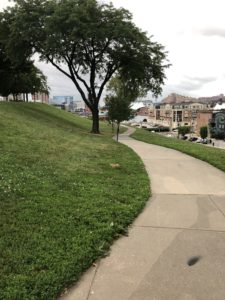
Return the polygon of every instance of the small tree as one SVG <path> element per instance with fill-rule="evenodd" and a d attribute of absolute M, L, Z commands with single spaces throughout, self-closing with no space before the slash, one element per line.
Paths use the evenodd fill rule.
<path fill-rule="evenodd" d="M 107 98 L 106 102 L 108 107 L 108 111 L 109 119 L 111 122 L 116 122 L 117 126 L 116 134 L 117 138 L 117 142 L 118 140 L 119 132 L 120 128 L 120 124 L 122 121 L 129 120 L 131 117 L 133 112 L 130 106 L 131 103 L 125 98 L 121 98 L 117 96 L 111 96 Z"/>
<path fill-rule="evenodd" d="M 200 135 L 202 139 L 203 139 L 207 138 L 208 134 L 208 130 L 207 126 L 202 126 L 200 129 Z"/>
<path fill-rule="evenodd" d="M 191 130 L 190 126 L 179 126 L 178 129 L 178 134 L 181 134 L 184 138 L 185 134 L 190 133 L 190 128 Z"/>
<path fill-rule="evenodd" d="M 129 120 L 133 115 L 133 111 L 130 106 L 131 102 L 135 101 L 138 96 L 145 96 L 145 91 L 141 86 L 133 85 L 132 87 L 125 77 L 117 76 L 112 78 L 109 83 L 107 87 L 108 94 L 106 98 L 106 103 L 108 107 L 109 115 L 109 119 L 112 123 L 117 122 L 117 142 L 120 128 L 120 124 L 122 121 Z"/>

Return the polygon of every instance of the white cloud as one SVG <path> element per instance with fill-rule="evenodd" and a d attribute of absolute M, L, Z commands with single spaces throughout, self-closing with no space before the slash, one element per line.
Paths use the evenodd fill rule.
<path fill-rule="evenodd" d="M 203 34 L 201 35 L 208 36 L 216 36 L 220 37 L 225 38 L 225 28 L 207 27 L 209 28 L 202 28 L 196 29 L 196 33 Z"/>
<path fill-rule="evenodd" d="M 168 57 L 172 65 L 166 73 L 167 77 L 163 91 L 163 97 L 172 92 L 193 96 L 210 96 L 225 93 L 225 80 L 224 76 L 225 64 L 225 29 L 224 6 L 224 0 L 169 0 L 111 0 L 116 7 L 122 7 L 126 8 L 132 12 L 135 24 L 150 35 L 153 35 L 153 40 L 163 44 L 168 52 Z M 52 94 L 71 94 L 79 96 L 70 80 L 53 68 L 48 65 L 39 64 L 49 78 L 49 83 L 52 89 Z M 0 0 L 0 9 L 6 6 L 8 1 Z M 110 2 L 110 0 L 104 0 L 104 2 Z"/>

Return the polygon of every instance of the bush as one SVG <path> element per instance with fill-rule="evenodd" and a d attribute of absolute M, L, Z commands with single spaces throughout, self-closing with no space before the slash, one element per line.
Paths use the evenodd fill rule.
<path fill-rule="evenodd" d="M 178 128 L 178 133 L 182 135 L 183 136 L 185 136 L 185 134 L 190 133 L 190 126 L 181 126 L 179 127 Z"/>
<path fill-rule="evenodd" d="M 208 130 L 207 126 L 202 126 L 200 129 L 200 135 L 202 139 L 203 139 L 207 138 L 208 134 Z"/>
<path fill-rule="evenodd" d="M 169 132 L 170 130 L 170 128 L 168 127 L 155 127 L 157 128 L 151 127 L 153 128 L 147 128 L 145 129 L 149 131 L 160 132 Z"/>

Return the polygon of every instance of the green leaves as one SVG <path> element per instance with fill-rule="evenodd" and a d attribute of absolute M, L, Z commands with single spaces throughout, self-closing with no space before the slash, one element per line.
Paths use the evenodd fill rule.
<path fill-rule="evenodd" d="M 1 66 L 0 73 L 1 78 L 0 85 L 0 94 L 7 97 L 10 94 L 16 95 L 20 93 L 26 94 L 30 93 L 34 94 L 36 92 L 48 92 L 47 79 L 41 71 L 36 67 L 34 65 L 32 61 L 22 59 L 21 63 L 10 60 L 4 50 L 5 49 L 4 45 L 0 43 L 0 62 Z"/>
<path fill-rule="evenodd" d="M 47 79 L 44 75 L 38 68 L 34 66 L 33 62 L 30 58 L 31 50 L 27 45 L 27 40 L 20 37 L 20 28 L 15 25 L 20 25 L 20 19 L 16 13 L 16 7 L 15 9 L 11 9 L 0 14 L 0 63 L 1 67 L 0 72 L 1 79 L 0 84 L 0 93 L 4 96 L 8 96 L 9 94 L 30 93 L 48 91 Z M 18 24 L 14 21 L 17 20 Z"/>
<path fill-rule="evenodd" d="M 108 85 L 107 89 L 109 93 L 106 97 L 106 104 L 108 108 L 108 112 L 109 118 L 112 122 L 117 121 L 115 122 L 119 123 L 130 118 L 132 114 L 132 109 L 130 108 L 131 102 L 135 100 L 138 95 L 138 91 L 129 88 L 125 81 L 124 81 L 118 77 L 113 77 L 115 78 L 112 78 Z"/>
<path fill-rule="evenodd" d="M 86 90 L 82 90 L 91 94 L 93 98 L 97 91 L 94 90 L 97 85 L 103 88 L 116 70 L 121 72 L 124 75 L 134 84 L 145 85 L 146 89 L 152 89 L 155 94 L 160 92 L 159 86 L 163 83 L 165 66 L 163 62 L 166 58 L 166 54 L 160 44 L 151 42 L 150 38 L 133 24 L 131 15 L 126 9 L 116 9 L 110 4 L 100 4 L 94 0 L 37 1 L 33 0 L 31 1 L 16 1 L 17 5 L 15 9 L 10 12 L 16 16 L 11 27 L 11 35 L 14 39 L 19 37 L 25 43 L 29 41 L 32 49 L 40 54 L 43 60 L 54 62 L 56 64 L 63 62 L 70 67 L 68 74 L 78 84 L 83 81 L 79 80 L 79 75 L 87 83 Z M 81 74 L 90 74 L 89 81 L 83 78 Z M 89 104 L 87 96 L 82 95 Z M 101 97 L 102 89 L 98 95 L 97 98 Z M 75 72 L 79 67 L 79 73 Z M 98 102 L 99 99 L 94 99 Z"/>
<path fill-rule="evenodd" d="M 206 126 L 202 126 L 200 129 L 200 134 L 201 138 L 205 139 L 206 137 L 207 139 L 208 133 L 208 127 Z"/>
<path fill-rule="evenodd" d="M 183 136 L 186 134 L 190 133 L 191 127 L 189 126 L 179 126 L 178 129 L 178 133 L 182 135 Z"/>
<path fill-rule="evenodd" d="M 117 9 L 111 4 L 106 4 L 93 0 L 34 0 L 28 1 L 16 0 L 17 6 L 4 14 L 11 16 L 10 23 L 10 36 L 8 44 L 10 49 L 15 49 L 15 44 L 19 49 L 26 48 L 28 53 L 39 53 L 42 60 L 52 63 L 58 70 L 71 79 L 82 98 L 93 114 L 93 122 L 96 122 L 96 111 L 105 86 L 115 73 L 125 79 L 130 90 L 138 90 L 140 86 L 145 95 L 149 90 L 156 96 L 161 92 L 161 88 L 165 78 L 165 69 L 169 66 L 166 62 L 166 53 L 161 45 L 153 41 L 132 22 L 132 16 L 129 11 L 121 8 Z M 62 62 L 67 68 L 63 67 Z"/>

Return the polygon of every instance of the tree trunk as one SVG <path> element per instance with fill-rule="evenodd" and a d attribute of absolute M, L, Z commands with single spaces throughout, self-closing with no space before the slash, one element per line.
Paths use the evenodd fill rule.
<path fill-rule="evenodd" d="M 93 109 L 92 112 L 92 128 L 91 133 L 98 134 L 100 133 L 99 128 L 99 114 L 98 107 L 97 109 Z"/>
<path fill-rule="evenodd" d="M 114 131 L 114 121 L 111 122 L 112 126 L 112 134 Z"/>
<path fill-rule="evenodd" d="M 117 142 L 119 139 L 119 133 L 120 127 L 120 123 L 118 121 L 117 126 Z"/>

